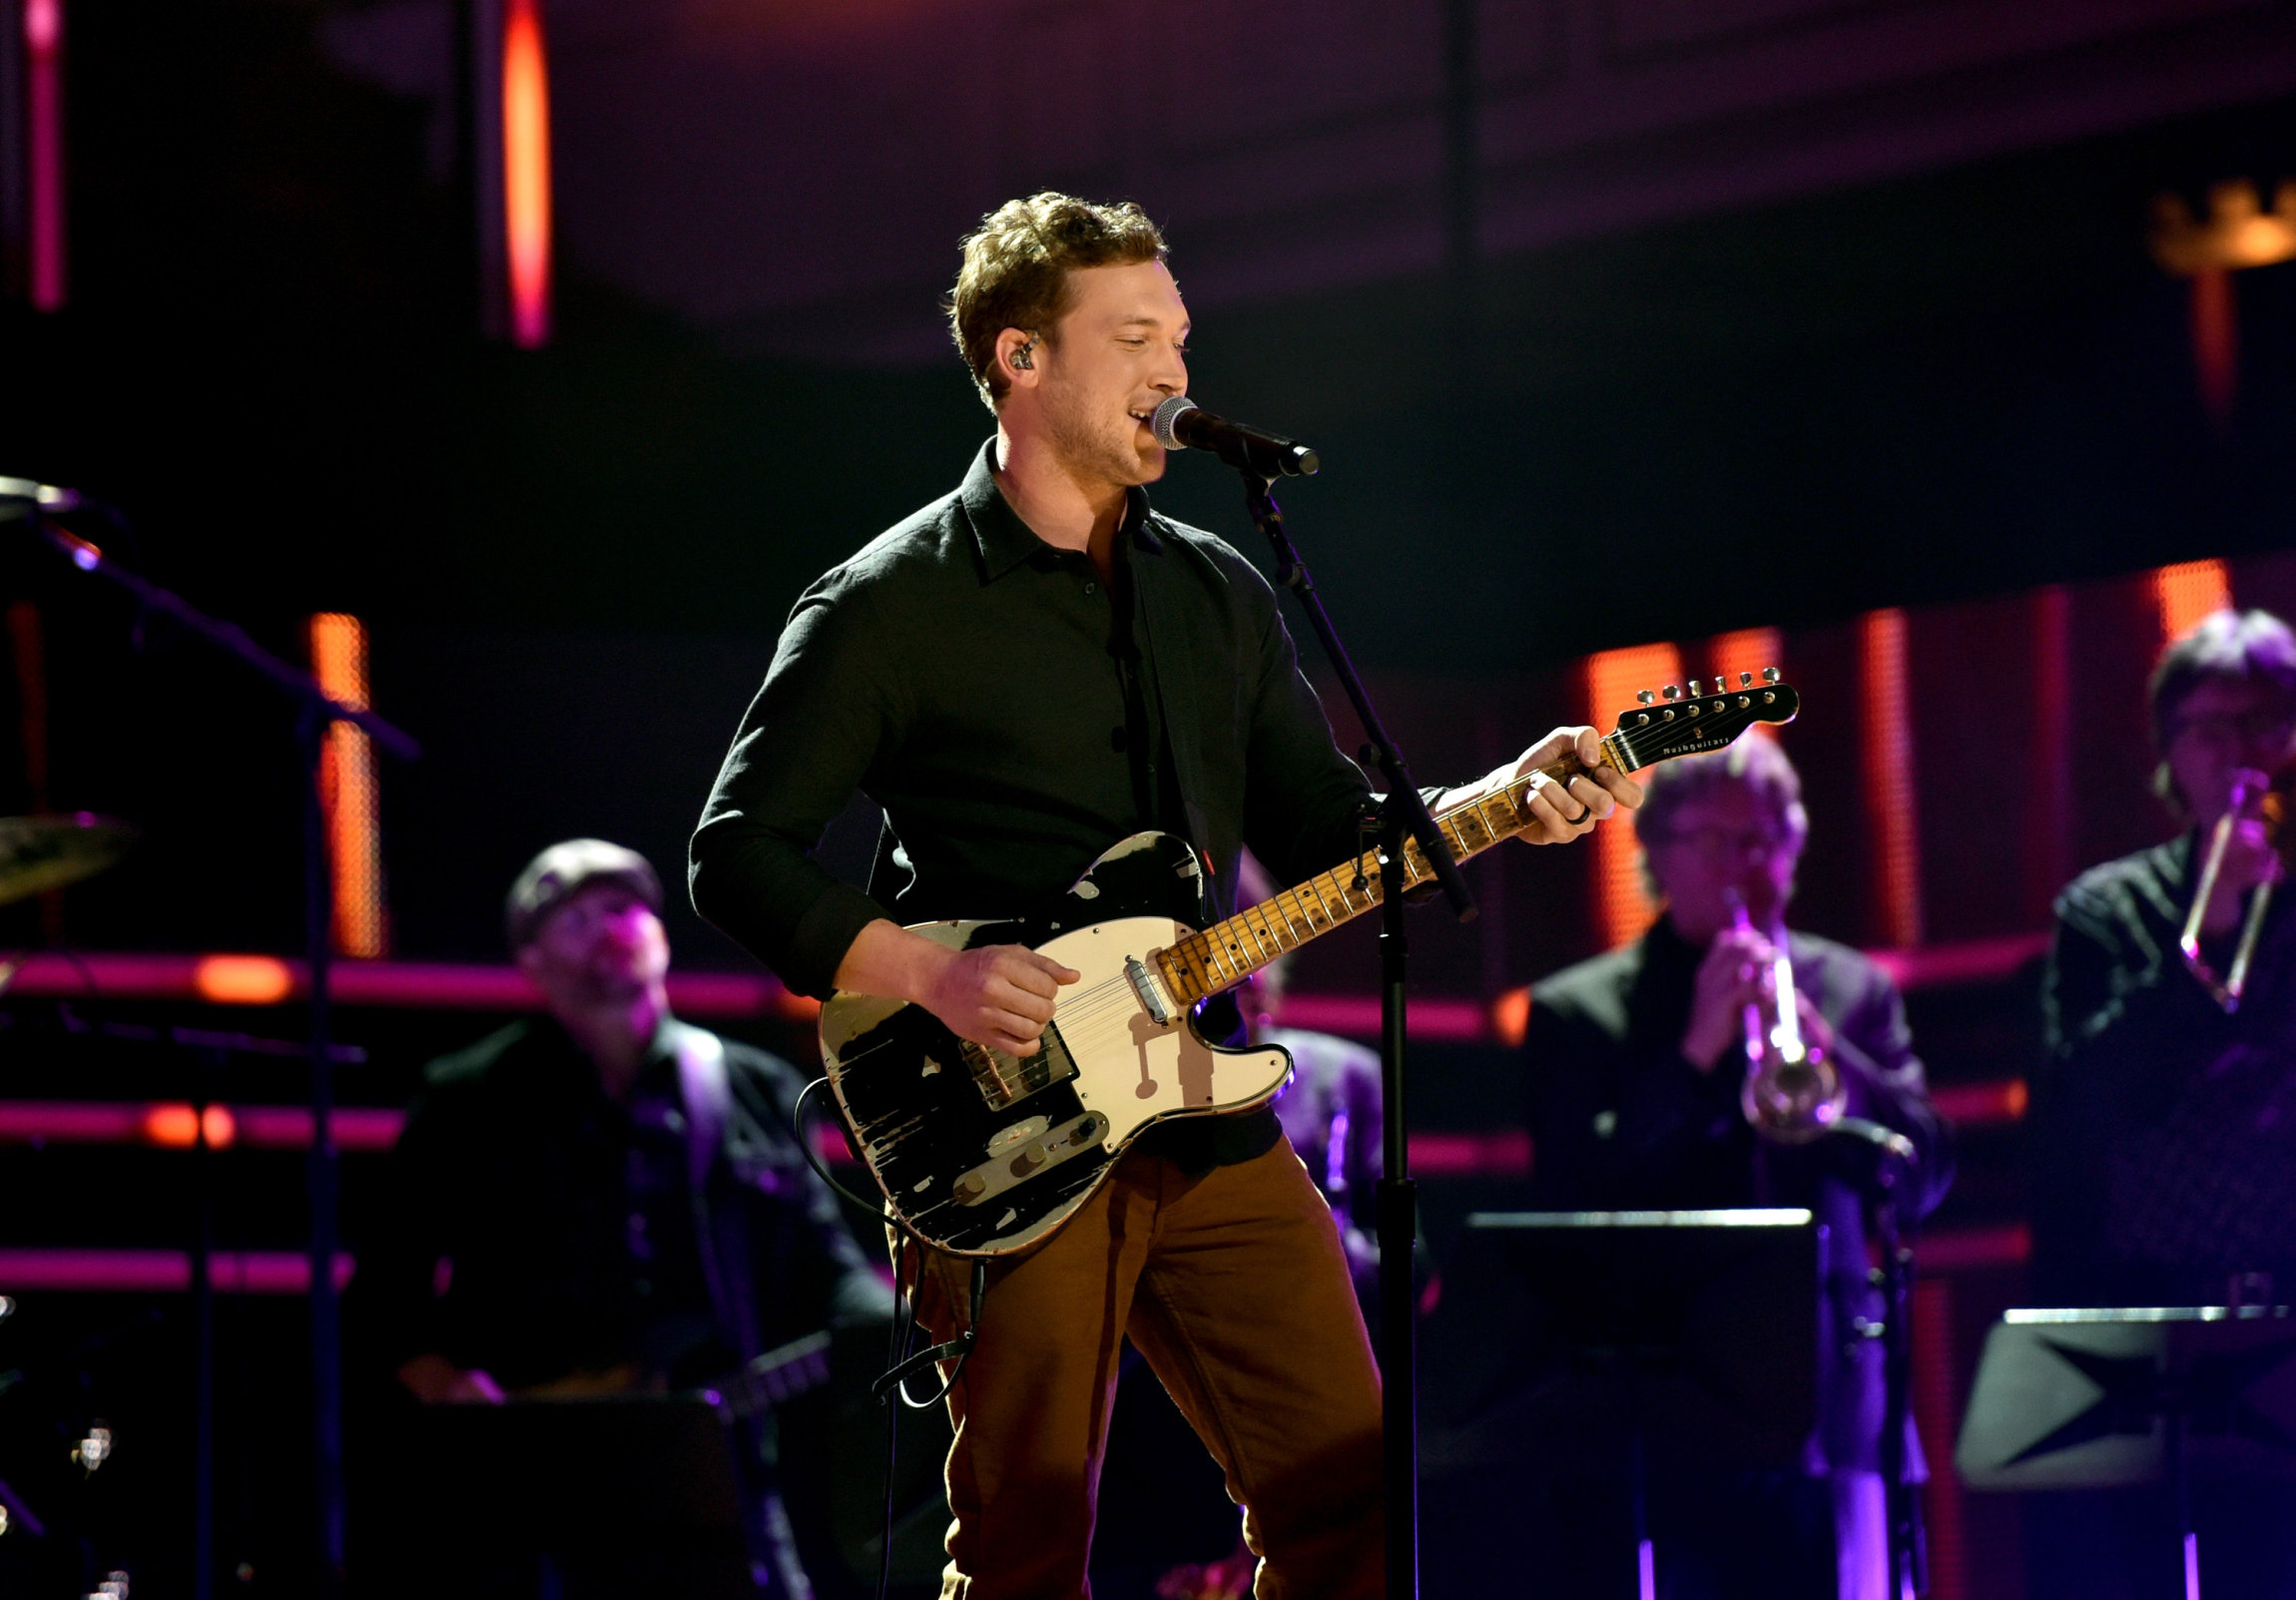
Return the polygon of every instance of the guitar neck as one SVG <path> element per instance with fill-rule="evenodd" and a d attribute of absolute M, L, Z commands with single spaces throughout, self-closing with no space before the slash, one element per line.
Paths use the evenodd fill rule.
<path fill-rule="evenodd" d="M 1285 954 L 1379 907 L 1384 896 L 1381 855 L 1376 848 L 1179 941 L 1156 957 L 1165 988 L 1184 1006 L 1235 986 Z M 1435 814 L 1435 821 L 1455 858 L 1463 861 L 1526 829 L 1534 819 L 1525 807 L 1534 774 L 1527 774 Z M 1602 764 L 1625 774 L 1642 767 L 1623 729 L 1601 739 Z M 1433 880 L 1434 872 L 1417 841 L 1406 838 L 1403 880 L 1407 889 Z M 1573 756 L 1536 770 L 1558 785 L 1584 768 Z"/>

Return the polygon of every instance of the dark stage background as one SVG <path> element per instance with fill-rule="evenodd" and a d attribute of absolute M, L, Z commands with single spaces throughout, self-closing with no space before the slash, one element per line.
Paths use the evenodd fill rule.
<path fill-rule="evenodd" d="M 2021 1077 L 2033 1047 L 2036 940 L 2062 880 L 2169 827 L 2147 793 L 2141 683 L 2177 594 L 2153 569 L 2195 561 L 2238 602 L 2296 611 L 2296 265 L 2234 272 L 2230 333 L 2196 340 L 2194 290 L 2148 251 L 2156 199 L 2296 178 L 2296 7 L 2279 0 L 2062 0 L 2005 8 L 1938 0 L 1341 0 L 1124 10 L 1098 0 L 552 0 L 548 8 L 558 254 L 552 338 L 533 350 L 482 335 L 477 140 L 460 42 L 483 7 L 440 0 L 67 0 L 63 70 L 70 293 L 33 309 L 22 195 L 1 193 L 0 471 L 80 486 L 125 510 L 129 528 L 77 523 L 114 553 L 295 660 L 314 611 L 365 621 L 374 707 L 424 742 L 420 763 L 380 763 L 381 846 L 395 960 L 497 962 L 501 889 L 535 847 L 574 832 L 622 838 L 673 872 L 718 760 L 802 585 L 886 524 L 952 485 L 989 428 L 936 319 L 959 232 L 1005 197 L 1048 185 L 1141 200 L 1166 227 L 1194 314 L 1193 390 L 1211 406 L 1315 441 L 1327 465 L 1285 500 L 1325 595 L 1424 779 L 1479 774 L 1549 725 L 1589 717 L 1590 655 L 1668 640 L 1702 676 L 1716 635 L 1765 628 L 1809 709 L 1786 737 L 1812 792 L 1802 921 L 1863 946 L 1904 946 L 1918 1038 L 1964 1122 L 1964 1168 L 1924 1279 L 1923 1424 L 1942 1463 L 1984 1326 L 2019 1293 Z M 38 614 L 49 804 L 133 817 L 147 836 L 125 865 L 43 906 L 0 908 L 0 944 L 110 952 L 294 951 L 299 941 L 296 748 L 283 702 L 0 527 L 0 597 Z M 1420 912 L 1416 970 L 1430 999 L 1455 1003 L 1420 1056 L 1419 1124 L 1433 1137 L 1428 1229 L 1437 1263 L 1467 1210 L 1505 1202 L 1525 1173 L 1503 996 L 1605 941 L 1604 878 L 1594 852 L 1507 850 L 1472 869 L 1486 912 L 1468 929 Z M 0 1330 L 1 1478 L 29 1413 L 63 1412 L 46 1383 L 83 1371 L 123 1442 L 86 1515 L 142 1594 L 186 1593 L 182 1297 L 25 1291 Z M 298 1301 L 227 1296 L 224 1549 L 246 1592 L 296 1594 L 307 1580 Z M 0 1251 L 182 1249 L 193 1174 L 181 1152 L 0 1136 Z M 55 994 L 19 990 L 0 1032 L 0 1106 L 187 1100 L 195 1068 L 89 1044 L 61 1014 L 296 1031 L 296 1011 Z M 1961 1494 L 1948 1475 L 1931 1491 L 1941 1596 L 2021 1594 L 2012 1505 Z M 373 1054 L 342 1086 L 364 1108 L 397 1104 L 427 1054 L 474 1036 L 491 1014 L 351 1007 L 341 1032 Z M 291 1251 L 302 1219 L 297 1160 L 239 1149 L 217 1157 L 227 1244 Z M 1368 928 L 1307 951 L 1297 983 L 1345 1026 L 1374 987 Z M 1261 558 L 1227 474 L 1183 454 L 1156 499 Z M 0 814 L 33 806 L 22 673 L 0 685 Z M 743 955 L 674 904 L 681 967 L 747 972 Z M 236 1064 L 220 1094 L 247 1104 L 294 1100 L 295 1073 Z M 858 873 L 873 823 L 857 807 L 824 848 Z M 801 1020 L 735 1023 L 802 1061 L 814 1050 Z M 1110 1543 L 1137 1583 L 1161 1553 L 1134 1529 Z M 352 1251 L 374 1156 L 347 1157 Z M 1431 1593 L 1473 1569 L 1431 1545 Z M 19 157 L 22 96 L 0 107 Z"/>

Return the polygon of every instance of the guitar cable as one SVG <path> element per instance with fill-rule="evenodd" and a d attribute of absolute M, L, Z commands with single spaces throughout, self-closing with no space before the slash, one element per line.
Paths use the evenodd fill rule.
<path fill-rule="evenodd" d="M 987 1258 L 974 1257 L 970 1276 L 968 1317 L 955 1338 L 916 1351 L 912 1346 L 918 1328 L 911 1300 L 902 1292 L 904 1254 L 910 1245 L 916 1246 L 917 1279 L 922 1280 L 922 1251 L 928 1245 L 895 1210 L 881 1205 L 877 1208 L 900 1232 L 893 1254 L 895 1309 L 889 1333 L 887 1369 L 871 1382 L 871 1392 L 886 1408 L 886 1449 L 884 1479 L 884 1512 L 877 1600 L 884 1600 L 889 1589 L 894 1521 L 899 1409 L 928 1410 L 942 1403 L 954 1388 L 975 1345 L 986 1285 Z M 808 1098 L 831 1082 L 827 1074 L 805 1085 L 790 1110 L 792 1131 L 809 1166 L 828 1187 L 863 1212 L 871 1206 L 832 1176 L 806 1133 L 805 1108 Z M 911 1397 L 904 1386 L 909 1375 L 945 1360 L 954 1362 L 938 1391 L 921 1401 Z"/>

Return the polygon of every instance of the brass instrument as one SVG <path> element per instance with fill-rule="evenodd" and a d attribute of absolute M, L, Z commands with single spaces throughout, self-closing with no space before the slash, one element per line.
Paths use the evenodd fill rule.
<path fill-rule="evenodd" d="M 1847 1087 L 1838 1069 L 1821 1054 L 1809 1049 L 1802 1037 L 1787 941 L 1781 928 L 1772 939 L 1771 988 L 1775 1020 L 1766 1024 L 1761 1003 L 1752 1001 L 1743 1008 L 1747 1070 L 1739 1101 L 1748 1123 L 1762 1137 L 1785 1144 L 1802 1144 L 1821 1138 L 1841 1120 L 1847 1105 Z M 1752 926 L 1743 902 L 1733 893 L 1731 901 L 1736 928 L 1744 931 Z"/>
<path fill-rule="evenodd" d="M 2234 773 L 2229 805 L 2212 832 L 2209 848 L 2178 943 L 2188 968 L 2228 1014 L 2238 1009 L 2252 956 L 2292 839 L 2283 827 L 2292 779 L 2296 779 L 2296 768 L 2284 767 L 2273 776 L 2248 768 Z M 2259 884 L 2244 916 L 2230 967 L 2221 979 L 2202 955 L 2200 945 L 2201 927 L 2234 832 L 2253 808 L 2253 815 L 2264 824 L 2267 841 L 2282 853 L 2283 865 Z"/>

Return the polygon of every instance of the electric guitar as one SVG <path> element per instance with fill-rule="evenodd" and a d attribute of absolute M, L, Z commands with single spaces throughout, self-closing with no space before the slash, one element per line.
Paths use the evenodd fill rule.
<path fill-rule="evenodd" d="M 1153 830 L 1118 841 L 1048 908 L 1025 919 L 929 922 L 910 929 L 954 949 L 1016 942 L 1036 949 L 1082 974 L 1062 988 L 1036 1054 L 1018 1058 L 960 1038 L 919 1005 L 842 992 L 825 1004 L 819 1024 L 825 1064 L 843 1117 L 890 1209 L 920 1237 L 956 1255 L 993 1258 L 1023 1250 L 1048 1237 L 1087 1200 L 1122 1151 L 1145 1129 L 1166 1120 L 1247 1110 L 1273 1098 L 1290 1078 L 1291 1058 L 1281 1047 L 1232 1049 L 1208 1043 L 1195 1028 L 1195 1008 L 1286 953 L 1379 905 L 1383 892 L 1376 848 L 1199 931 L 1205 904 L 1201 863 L 1187 842 Z M 1645 692 L 1601 742 L 1603 764 L 1627 774 L 1669 758 L 1724 748 L 1749 726 L 1791 722 L 1799 697 L 1771 671 L 1707 693 Z M 1439 813 L 1435 819 L 1456 858 L 1473 855 L 1526 828 L 1528 776 Z M 1405 886 L 1433 878 L 1416 843 L 1406 841 Z M 1557 783 L 1581 768 L 1569 757 L 1543 771 Z"/>

